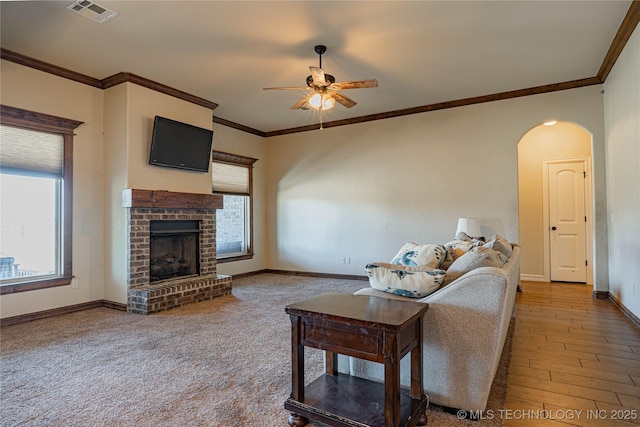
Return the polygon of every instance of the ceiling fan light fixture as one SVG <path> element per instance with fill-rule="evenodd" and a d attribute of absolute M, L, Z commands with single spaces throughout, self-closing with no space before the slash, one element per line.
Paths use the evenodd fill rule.
<path fill-rule="evenodd" d="M 316 93 L 310 98 L 308 102 L 311 107 L 317 109 L 319 108 L 322 102 L 321 101 L 322 96 L 318 93 Z"/>
<path fill-rule="evenodd" d="M 336 82 L 335 77 L 324 72 L 322 68 L 322 56 L 326 51 L 326 46 L 322 45 L 317 45 L 314 50 L 319 56 L 319 67 L 311 66 L 308 68 L 311 73 L 306 79 L 306 87 L 271 87 L 263 88 L 263 90 L 300 90 L 305 91 L 305 95 L 289 108 L 295 110 L 300 109 L 305 110 L 310 109 L 319 110 L 322 121 L 322 111 L 332 109 L 337 102 L 347 108 L 353 108 L 357 103 L 353 100 L 339 92 L 342 90 L 362 88 L 371 88 L 378 87 L 378 83 L 376 79 L 371 79 L 352 81 Z"/>
<path fill-rule="evenodd" d="M 326 110 L 331 109 L 335 104 L 335 100 L 330 94 L 325 94 L 315 93 L 308 101 L 309 106 L 315 109 L 319 109 Z"/>
<path fill-rule="evenodd" d="M 335 99 L 330 95 L 327 95 L 323 96 L 323 109 L 326 110 L 332 108 L 335 104 Z"/>

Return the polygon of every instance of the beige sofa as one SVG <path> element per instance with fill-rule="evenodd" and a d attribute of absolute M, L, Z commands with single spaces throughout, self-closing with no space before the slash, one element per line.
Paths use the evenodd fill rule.
<path fill-rule="evenodd" d="M 498 367 L 513 310 L 516 290 L 519 286 L 520 246 L 512 244 L 513 252 L 503 267 L 480 267 L 466 273 L 442 288 L 423 298 L 415 299 L 399 296 L 369 288 L 361 289 L 355 294 L 429 303 L 429 309 L 425 315 L 423 345 L 424 389 L 432 402 L 442 406 L 470 411 L 486 409 L 490 389 Z M 338 367 L 340 372 L 382 382 L 384 377 L 384 365 L 377 363 L 340 355 Z M 410 358 L 408 354 L 401 362 L 401 384 L 405 387 L 410 386 Z"/>

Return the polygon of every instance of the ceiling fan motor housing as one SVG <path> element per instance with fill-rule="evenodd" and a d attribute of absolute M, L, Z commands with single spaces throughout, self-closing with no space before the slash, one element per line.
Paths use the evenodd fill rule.
<path fill-rule="evenodd" d="M 326 51 L 326 46 L 322 45 L 317 45 L 314 47 L 314 51 L 319 55 L 319 68 L 323 69 L 322 68 L 322 53 L 323 55 Z"/>
<path fill-rule="evenodd" d="M 325 79 L 328 84 L 329 85 L 335 83 L 335 78 L 334 76 L 329 74 L 325 74 Z M 310 74 L 306 79 L 306 82 L 309 87 L 314 87 L 313 82 L 313 78 Z"/>

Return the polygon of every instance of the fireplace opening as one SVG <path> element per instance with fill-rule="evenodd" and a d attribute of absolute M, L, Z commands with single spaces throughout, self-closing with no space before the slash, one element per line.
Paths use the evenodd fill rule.
<path fill-rule="evenodd" d="M 166 279 L 200 274 L 199 234 L 200 230 L 200 220 L 152 220 L 150 224 L 150 281 L 153 282 Z"/>

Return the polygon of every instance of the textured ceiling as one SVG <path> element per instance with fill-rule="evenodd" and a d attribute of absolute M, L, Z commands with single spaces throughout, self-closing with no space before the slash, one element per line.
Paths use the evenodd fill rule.
<path fill-rule="evenodd" d="M 304 93 L 296 91 L 262 91 L 263 86 L 303 86 L 311 65 L 318 66 L 318 57 L 313 48 L 317 43 L 328 46 L 322 62 L 323 69 L 340 81 L 376 78 L 379 88 L 347 90 L 343 93 L 359 103 L 351 109 L 338 106 L 324 113 L 324 121 L 340 120 L 460 99 L 595 77 L 632 2 L 631 1 L 354 1 L 281 1 L 98 1 L 120 15 L 102 25 L 66 9 L 72 1 L 0 1 L 2 48 L 100 79 L 122 72 L 129 72 L 219 104 L 214 116 L 266 132 L 318 123 L 318 112 L 289 109 Z"/>

